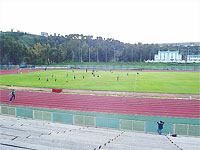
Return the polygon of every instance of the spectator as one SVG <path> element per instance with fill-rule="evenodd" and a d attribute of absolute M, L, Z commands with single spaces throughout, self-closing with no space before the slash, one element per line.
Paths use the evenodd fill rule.
<path fill-rule="evenodd" d="M 158 126 L 158 129 L 157 131 L 161 136 L 162 132 L 162 131 L 164 123 L 163 121 L 159 121 L 161 122 L 157 122 Z"/>

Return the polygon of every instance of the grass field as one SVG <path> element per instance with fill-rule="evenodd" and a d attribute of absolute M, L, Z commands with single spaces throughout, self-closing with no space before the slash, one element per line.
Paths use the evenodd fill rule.
<path fill-rule="evenodd" d="M 94 90 L 111 91 L 122 91 L 133 92 L 134 90 L 136 72 L 128 72 L 122 71 L 112 71 L 114 72 L 106 71 L 101 71 L 95 72 L 95 77 L 92 76 L 92 71 L 78 70 L 73 71 L 71 70 L 47 70 L 49 71 L 44 71 L 25 73 L 21 74 L 1 75 L 0 78 L 0 85 L 9 85 L 31 87 L 57 88 L 68 89 Z M 135 92 L 143 92 L 164 93 L 175 93 L 196 94 L 200 94 L 200 72 L 139 72 L 136 83 L 136 88 Z M 117 76 L 119 76 L 119 80 L 117 82 Z M 48 77 L 49 81 L 47 83 L 46 79 Z M 74 80 L 74 74 L 77 77 Z M 54 74 L 52 79 L 51 74 Z M 38 76 L 41 76 L 39 81 Z M 68 77 L 66 76 L 68 71 Z M 98 74 L 101 77 L 97 77 Z M 55 76 L 57 80 L 55 81 Z"/>

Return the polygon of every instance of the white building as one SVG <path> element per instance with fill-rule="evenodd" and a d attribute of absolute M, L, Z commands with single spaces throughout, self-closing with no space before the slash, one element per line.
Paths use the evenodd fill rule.
<path fill-rule="evenodd" d="M 158 55 L 157 53 L 154 57 L 154 62 L 183 62 L 182 59 L 182 55 L 178 53 L 180 52 L 178 51 L 158 51 Z"/>
<path fill-rule="evenodd" d="M 43 36 L 48 37 L 48 33 L 46 32 L 41 32 L 41 36 Z"/>
<path fill-rule="evenodd" d="M 187 62 L 190 63 L 200 63 L 200 55 L 187 55 Z"/>

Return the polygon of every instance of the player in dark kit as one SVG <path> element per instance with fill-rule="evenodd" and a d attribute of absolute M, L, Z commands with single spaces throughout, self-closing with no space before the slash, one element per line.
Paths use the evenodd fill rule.
<path fill-rule="evenodd" d="M 119 76 L 117 76 L 117 82 L 119 80 Z"/>
<path fill-rule="evenodd" d="M 13 88 L 12 93 L 12 99 L 16 100 L 15 99 L 15 90 Z"/>

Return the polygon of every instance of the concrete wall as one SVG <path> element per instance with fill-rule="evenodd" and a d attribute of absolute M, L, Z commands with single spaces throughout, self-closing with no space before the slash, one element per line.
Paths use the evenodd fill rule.
<path fill-rule="evenodd" d="M 58 122 L 62 123 L 80 125 L 84 126 L 88 126 L 104 128 L 109 128 L 121 130 L 125 130 L 142 132 L 151 133 L 156 133 L 157 131 L 157 123 L 154 121 L 148 121 L 132 120 L 116 118 L 109 116 L 101 117 L 97 115 L 89 116 L 83 115 L 79 115 L 72 112 L 71 113 L 71 114 L 63 112 L 64 111 L 55 110 L 51 109 L 51 110 L 22 107 L 15 106 L 1 105 L 0 108 L 0 114 L 3 115 L 7 115 L 17 117 L 29 118 L 33 119 L 49 121 L 54 122 Z M 192 136 L 200 136 L 200 125 L 189 124 L 185 124 L 169 123 L 166 122 L 164 125 L 163 133 L 167 133 L 165 134 L 172 133 L 170 134 L 175 133 L 179 135 Z"/>

